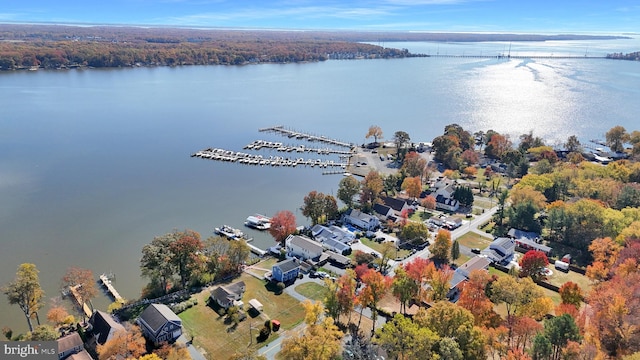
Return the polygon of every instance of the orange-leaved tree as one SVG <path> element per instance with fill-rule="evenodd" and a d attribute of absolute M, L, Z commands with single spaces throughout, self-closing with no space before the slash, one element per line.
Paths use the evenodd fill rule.
<path fill-rule="evenodd" d="M 269 229 L 269 233 L 275 240 L 277 242 L 284 246 L 284 241 L 289 235 L 293 234 L 296 230 L 296 219 L 294 214 L 290 211 L 286 210 L 283 210 L 276 213 L 271 219 L 271 225 Z"/>

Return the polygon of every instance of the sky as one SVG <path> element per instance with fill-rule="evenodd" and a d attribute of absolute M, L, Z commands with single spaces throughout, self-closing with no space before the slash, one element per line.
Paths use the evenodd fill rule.
<path fill-rule="evenodd" d="M 640 2 L 636 0 L 328 0 L 324 1 L 312 0 L 82 0 L 30 0 L 26 1 L 2 1 L 0 8 L 0 23 L 27 23 L 48 22 L 68 24 L 96 24 L 270 29 L 349 30 L 372 31 L 440 31 L 465 32 L 579 33 L 605 33 L 612 34 L 640 32 Z"/>

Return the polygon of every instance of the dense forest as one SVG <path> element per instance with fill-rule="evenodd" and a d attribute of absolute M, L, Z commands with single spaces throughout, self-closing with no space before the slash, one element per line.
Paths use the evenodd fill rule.
<path fill-rule="evenodd" d="M 625 54 L 621 53 L 617 53 L 609 54 L 608 53 L 607 58 L 616 59 L 629 60 L 636 61 L 640 61 L 640 52 L 633 52 Z"/>
<path fill-rule="evenodd" d="M 425 55 L 410 54 L 406 49 L 396 49 L 364 43 L 392 41 L 536 41 L 559 40 L 587 40 L 624 38 L 613 36 L 493 34 L 372 32 L 336 31 L 272 31 L 216 29 L 160 28 L 136 27 L 39 25 L 0 24 L 0 70 L 32 69 L 36 68 L 59 69 L 78 67 L 98 67 L 200 65 L 238 65 L 256 63 L 280 63 L 316 61 L 331 59 L 396 58 Z"/>

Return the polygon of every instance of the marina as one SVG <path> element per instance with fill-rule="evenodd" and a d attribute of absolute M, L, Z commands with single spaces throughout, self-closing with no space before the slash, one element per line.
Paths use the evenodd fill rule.
<path fill-rule="evenodd" d="M 266 166 L 287 167 L 306 166 L 324 168 L 332 168 L 337 167 L 346 168 L 348 164 L 342 161 L 337 162 L 332 160 L 312 159 L 294 158 L 275 156 L 264 157 L 259 154 L 251 154 L 215 148 L 210 148 L 196 152 L 190 156 L 199 158 L 219 161 L 236 162 L 241 164 Z"/>
<path fill-rule="evenodd" d="M 246 149 L 259 150 L 263 148 L 274 149 L 280 152 L 291 152 L 304 153 L 302 152 L 316 153 L 320 155 L 338 154 L 339 155 L 351 155 L 354 153 L 351 151 L 341 150 L 326 148 L 306 147 L 305 145 L 290 146 L 292 145 L 285 145 L 281 142 L 275 142 L 260 140 L 256 140 L 253 142 L 247 145 L 243 148 Z"/>
<path fill-rule="evenodd" d="M 287 129 L 281 125 L 280 126 L 276 126 L 264 128 L 259 129 L 260 132 L 268 132 L 277 133 L 290 138 L 294 138 L 300 140 L 304 140 L 312 142 L 319 142 L 341 147 L 345 147 L 350 149 L 354 147 L 355 145 L 345 142 L 329 138 L 325 136 L 319 136 Z"/>

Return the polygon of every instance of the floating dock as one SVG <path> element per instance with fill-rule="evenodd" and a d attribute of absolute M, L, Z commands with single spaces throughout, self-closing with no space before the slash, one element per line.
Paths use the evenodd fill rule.
<path fill-rule="evenodd" d="M 196 152 L 190 156 L 212 160 L 232 162 L 236 162 L 241 164 L 267 166 L 280 166 L 287 167 L 306 166 L 324 168 L 333 168 L 337 167 L 346 168 L 349 163 L 341 161 L 336 162 L 332 160 L 294 158 L 275 156 L 263 157 L 262 155 L 258 155 L 215 148 L 210 148 Z"/>
<path fill-rule="evenodd" d="M 109 278 L 106 274 L 101 274 L 99 277 L 100 282 L 106 289 L 109 294 L 113 297 L 116 302 L 124 302 L 124 299 L 118 292 L 112 284 L 111 280 Z"/>
<path fill-rule="evenodd" d="M 264 128 L 259 129 L 260 132 L 272 132 L 281 134 L 281 135 L 300 140 L 304 140 L 312 142 L 319 142 L 341 147 L 345 147 L 350 149 L 354 147 L 353 144 L 333 139 L 323 136 L 318 136 L 302 132 L 300 132 L 284 128 L 281 124 L 280 126 L 276 126 Z"/>
<path fill-rule="evenodd" d="M 260 140 L 256 140 L 251 143 L 244 146 L 244 149 L 259 150 L 263 148 L 271 149 L 276 150 L 280 152 L 293 152 L 302 153 L 306 152 L 311 153 L 316 153 L 320 155 L 327 155 L 331 154 L 346 155 L 348 156 L 353 155 L 353 152 L 349 150 L 340 150 L 328 148 L 307 147 L 304 145 L 285 145 L 281 142 L 275 142 Z"/>

